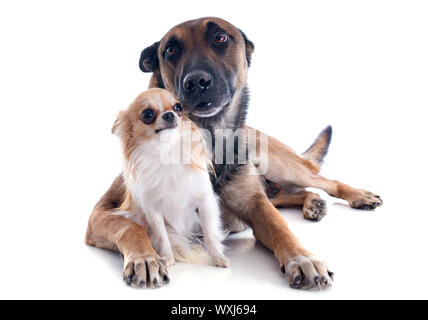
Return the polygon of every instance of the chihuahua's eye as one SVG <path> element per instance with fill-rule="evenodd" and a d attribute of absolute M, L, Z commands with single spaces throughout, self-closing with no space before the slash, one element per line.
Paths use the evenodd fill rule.
<path fill-rule="evenodd" d="M 228 41 L 228 37 L 226 33 L 222 31 L 217 31 L 219 32 L 216 32 L 214 36 L 214 40 L 218 43 L 226 43 Z"/>
<path fill-rule="evenodd" d="M 182 104 L 176 103 L 178 104 L 175 104 L 173 108 L 174 110 L 175 111 L 179 113 L 180 113 L 184 110 L 183 109 L 181 105 Z"/>
<path fill-rule="evenodd" d="M 169 57 L 170 55 L 170 57 L 175 55 L 176 51 L 177 51 L 175 47 L 171 46 L 167 46 L 166 48 L 166 52 Z"/>
<path fill-rule="evenodd" d="M 153 110 L 151 109 L 147 109 L 143 111 L 141 117 L 141 121 L 146 124 L 150 124 L 154 122 L 155 120 L 155 114 Z"/>

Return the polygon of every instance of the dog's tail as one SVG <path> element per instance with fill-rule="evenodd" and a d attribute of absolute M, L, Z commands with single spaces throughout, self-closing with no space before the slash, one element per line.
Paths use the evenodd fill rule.
<path fill-rule="evenodd" d="M 172 229 L 168 228 L 168 234 L 170 242 L 171 243 L 175 259 L 178 262 L 182 262 L 196 264 L 208 264 L 210 260 L 208 253 L 204 245 L 200 239 L 196 236 L 192 236 L 190 237 L 179 233 Z"/>
<path fill-rule="evenodd" d="M 302 155 L 302 157 L 312 162 L 319 167 L 323 164 L 324 157 L 326 156 L 331 141 L 332 133 L 332 127 L 328 126 L 322 131 L 314 142 Z"/>

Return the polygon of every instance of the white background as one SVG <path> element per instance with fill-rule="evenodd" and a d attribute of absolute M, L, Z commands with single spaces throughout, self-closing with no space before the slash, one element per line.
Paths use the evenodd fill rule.
<path fill-rule="evenodd" d="M 195 298 L 230 299 L 427 298 L 428 274 L 427 240 L 428 216 L 426 191 L 428 79 L 428 4 L 424 1 L 207 1 L 2 1 L 0 5 L 0 139 L 1 143 L 0 298 L 116 298 L 144 299 Z M 306 292 L 290 289 L 271 254 L 253 241 L 250 231 L 228 241 L 232 267 L 226 271 L 207 266 L 181 264 L 170 268 L 172 284 L 157 290 L 137 290 L 126 287 L 121 280 L 122 262 L 118 254 L 87 247 L 83 243 L 87 220 L 93 206 L 122 167 L 118 141 L 110 132 L 116 113 L 148 86 L 149 75 L 139 72 L 138 61 L 141 50 L 159 39 L 173 26 L 185 20 L 204 16 L 221 16 L 244 30 L 256 46 L 249 78 L 252 95 L 248 123 L 276 137 L 301 152 L 309 146 L 320 130 L 330 123 L 334 130 L 332 145 L 323 170 L 323 175 L 382 194 L 384 206 L 374 212 L 351 210 L 341 201 L 322 194 L 329 202 L 329 214 L 320 224 L 304 221 L 298 209 L 283 210 L 284 216 L 304 245 L 324 260 L 336 274 L 335 286 L 323 292 Z"/>

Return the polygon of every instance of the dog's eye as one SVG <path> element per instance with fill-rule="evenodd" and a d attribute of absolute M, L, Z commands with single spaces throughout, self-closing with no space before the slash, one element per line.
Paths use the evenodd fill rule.
<path fill-rule="evenodd" d="M 228 37 L 226 33 L 222 31 L 217 31 L 219 32 L 216 32 L 214 36 L 214 40 L 218 43 L 226 43 L 228 41 Z"/>
<path fill-rule="evenodd" d="M 178 104 L 175 104 L 173 108 L 176 112 L 181 113 L 183 110 L 183 106 L 182 108 L 181 104 L 177 103 Z"/>
<path fill-rule="evenodd" d="M 154 122 L 156 118 L 155 116 L 155 112 L 151 109 L 147 109 L 143 111 L 141 115 L 141 121 L 146 124 L 150 124 Z"/>
<path fill-rule="evenodd" d="M 177 51 L 175 47 L 171 46 L 167 46 L 166 48 L 166 52 L 168 56 L 174 56 L 176 52 Z"/>

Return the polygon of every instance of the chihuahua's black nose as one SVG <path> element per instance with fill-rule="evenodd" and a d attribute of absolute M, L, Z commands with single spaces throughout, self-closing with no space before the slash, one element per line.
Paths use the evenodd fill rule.
<path fill-rule="evenodd" d="M 169 123 L 173 123 L 175 119 L 175 114 L 172 112 L 168 112 L 163 114 L 162 119 L 163 119 Z"/>

